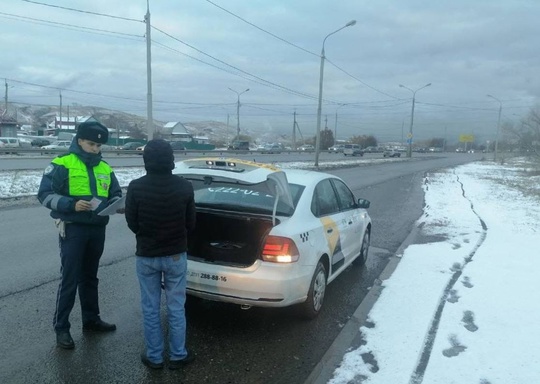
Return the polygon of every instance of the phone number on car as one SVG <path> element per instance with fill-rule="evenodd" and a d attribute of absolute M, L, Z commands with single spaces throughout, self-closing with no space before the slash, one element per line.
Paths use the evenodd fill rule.
<path fill-rule="evenodd" d="M 191 271 L 188 271 L 187 273 L 189 277 L 212 280 L 215 281 L 225 282 L 227 281 L 227 277 L 225 276 L 212 274 L 195 272 Z"/>

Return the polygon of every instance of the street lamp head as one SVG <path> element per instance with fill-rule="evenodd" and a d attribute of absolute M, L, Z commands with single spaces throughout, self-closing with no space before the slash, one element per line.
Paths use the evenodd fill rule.
<path fill-rule="evenodd" d="M 352 20 L 350 21 L 345 25 L 346 27 L 353 26 L 356 24 L 356 20 Z"/>
<path fill-rule="evenodd" d="M 497 98 L 489 94 L 488 94 L 485 96 L 492 98 L 501 104 L 502 104 L 501 100 L 500 100 Z"/>
<path fill-rule="evenodd" d="M 429 83 L 424 86 L 426 87 L 431 86 L 431 83 Z"/>
<path fill-rule="evenodd" d="M 399 84 L 399 87 L 405 88 L 405 86 L 401 84 Z"/>

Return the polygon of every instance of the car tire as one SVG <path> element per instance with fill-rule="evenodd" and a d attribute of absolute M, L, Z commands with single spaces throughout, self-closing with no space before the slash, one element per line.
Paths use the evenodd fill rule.
<path fill-rule="evenodd" d="M 369 252 L 370 240 L 370 234 L 369 230 L 366 229 L 362 242 L 362 244 L 360 252 L 358 256 L 353 260 L 352 264 L 356 266 L 364 266 L 367 260 Z"/>
<path fill-rule="evenodd" d="M 327 272 L 323 263 L 319 261 L 312 278 L 306 301 L 300 305 L 300 313 L 303 318 L 308 319 L 313 319 L 318 316 L 322 308 L 327 284 Z"/>

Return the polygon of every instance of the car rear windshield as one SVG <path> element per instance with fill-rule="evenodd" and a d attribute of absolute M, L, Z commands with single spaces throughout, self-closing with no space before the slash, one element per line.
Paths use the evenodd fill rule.
<path fill-rule="evenodd" d="M 195 190 L 195 200 L 196 206 L 201 207 L 232 210 L 242 212 L 268 214 L 272 214 L 275 200 L 274 196 L 260 192 L 256 187 L 251 188 L 249 185 L 236 186 L 219 185 L 221 186 L 211 186 Z M 293 184 L 289 184 L 289 188 L 293 199 L 294 206 L 296 206 L 304 189 L 304 186 Z M 294 208 L 291 208 L 280 200 L 277 207 L 277 215 L 284 216 L 291 216 L 294 212 Z"/>

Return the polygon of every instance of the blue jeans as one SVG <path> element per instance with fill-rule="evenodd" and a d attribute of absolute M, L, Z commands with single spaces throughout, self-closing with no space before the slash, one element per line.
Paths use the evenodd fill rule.
<path fill-rule="evenodd" d="M 143 316 L 144 336 L 146 347 L 146 356 L 153 363 L 163 363 L 164 339 L 160 315 L 161 291 L 161 283 L 163 278 L 165 291 L 169 332 L 169 360 L 182 360 L 188 355 L 185 347 L 186 329 L 186 322 L 184 305 L 186 298 L 186 280 L 187 256 L 185 252 L 180 254 L 162 257 L 145 257 L 137 256 L 136 268 L 141 292 L 141 304 Z"/>

